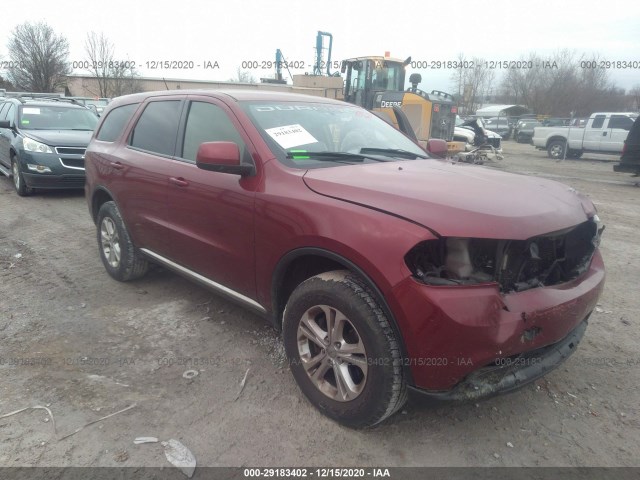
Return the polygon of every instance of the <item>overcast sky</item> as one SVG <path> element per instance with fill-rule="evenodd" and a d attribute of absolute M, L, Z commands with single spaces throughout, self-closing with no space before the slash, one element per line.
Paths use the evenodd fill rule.
<path fill-rule="evenodd" d="M 295 73 L 310 72 L 314 56 L 315 38 L 318 30 L 333 33 L 333 60 L 365 55 L 382 55 L 388 50 L 394 58 L 411 56 L 414 61 L 455 60 L 461 52 L 467 57 L 481 57 L 487 60 L 516 60 L 532 51 L 547 55 L 560 48 L 567 48 L 579 55 L 599 54 L 602 59 L 635 61 L 638 69 L 610 69 L 611 79 L 627 90 L 640 82 L 640 4 L 637 0 L 596 2 L 574 1 L 543 2 L 538 0 L 518 1 L 491 0 L 485 1 L 367 1 L 331 0 L 315 1 L 275 0 L 217 1 L 193 0 L 149 2 L 126 0 L 92 2 L 31 0 L 28 4 L 3 13 L 0 34 L 0 55 L 4 61 L 8 61 L 7 42 L 15 26 L 26 21 L 45 21 L 70 41 L 70 61 L 86 60 L 84 45 L 87 31 L 103 32 L 115 45 L 117 59 L 135 61 L 142 76 L 211 80 L 228 80 L 245 61 L 274 61 L 276 48 L 280 48 L 289 62 L 304 62 L 306 68 L 291 71 Z M 422 70 L 422 89 L 451 91 L 451 69 Z M 148 70 L 147 61 L 186 60 L 202 66 L 184 70 Z M 256 79 L 273 75 L 273 69 L 250 71 Z M 220 68 L 204 70 L 204 61 L 217 62 Z"/>

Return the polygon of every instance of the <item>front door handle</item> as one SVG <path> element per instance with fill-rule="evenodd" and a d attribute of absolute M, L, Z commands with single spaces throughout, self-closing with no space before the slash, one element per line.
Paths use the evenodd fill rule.
<path fill-rule="evenodd" d="M 177 186 L 181 187 L 185 187 L 189 186 L 189 182 L 185 180 L 181 177 L 178 178 L 174 177 L 169 177 L 169 182 Z"/>
<path fill-rule="evenodd" d="M 121 162 L 117 161 L 115 162 L 110 162 L 110 166 L 114 168 L 115 169 L 120 170 L 124 169 L 124 166 Z"/>

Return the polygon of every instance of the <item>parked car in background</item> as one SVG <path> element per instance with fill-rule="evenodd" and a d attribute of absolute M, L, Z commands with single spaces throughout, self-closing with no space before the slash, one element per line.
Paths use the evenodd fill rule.
<path fill-rule="evenodd" d="M 488 129 L 497 133 L 505 140 L 510 138 L 513 128 L 511 121 L 506 117 L 491 117 L 493 118 L 483 119 L 484 126 Z"/>
<path fill-rule="evenodd" d="M 517 123 L 514 129 L 514 139 L 519 143 L 525 143 L 530 142 L 533 137 L 534 132 L 534 128 L 543 124 L 536 119 L 528 118 L 525 119 L 520 119 Z"/>
<path fill-rule="evenodd" d="M 542 126 L 568 126 L 570 123 L 571 119 L 569 118 L 559 118 L 554 117 L 550 118 L 546 118 L 542 120 L 541 121 Z"/>
<path fill-rule="evenodd" d="M 464 120 L 459 116 L 457 114 L 455 122 L 454 134 L 453 141 L 465 142 L 465 151 L 469 151 L 476 147 L 480 146 L 484 141 L 496 149 L 501 152 L 502 147 L 501 142 L 501 136 L 495 132 L 485 129 L 482 134 L 485 138 L 484 140 L 479 140 L 476 132 L 477 128 L 474 124 L 474 119 Z"/>
<path fill-rule="evenodd" d="M 92 110 L 99 116 L 101 115 L 105 108 L 111 100 L 110 98 L 88 97 L 65 97 L 68 98 L 72 98 L 78 102 L 88 107 Z"/>
<path fill-rule="evenodd" d="M 640 175 L 640 117 L 638 117 L 632 126 L 624 143 L 620 163 L 614 165 L 614 171 L 632 173 L 637 176 Z"/>
<path fill-rule="evenodd" d="M 584 128 L 566 127 L 536 127 L 532 141 L 535 147 L 546 150 L 551 158 L 560 159 L 565 157 L 565 148 L 569 145 L 566 154 L 566 158 L 579 158 L 585 152 L 621 154 L 625 140 L 638 114 L 631 112 L 599 112 L 591 115 Z"/>
<path fill-rule="evenodd" d="M 34 189 L 84 188 L 84 159 L 85 151 L 98 120 L 97 116 L 92 111 L 72 100 L 63 98 L 31 98 L 26 95 L 15 98 L 7 98 L 0 102 L 0 172 L 7 176 L 12 176 L 15 189 L 20 196 L 30 195 Z"/>
<path fill-rule="evenodd" d="M 604 267 L 598 246 L 603 228 L 590 199 L 555 181 L 430 158 L 416 143 L 372 113 L 344 102 L 302 95 L 242 90 L 175 90 L 117 97 L 107 108 L 86 153 L 86 200 L 95 225 L 99 255 L 109 276 L 123 282 L 144 276 L 149 261 L 165 266 L 255 311 L 281 330 L 290 369 L 302 392 L 321 413 L 351 428 L 376 425 L 402 407 L 409 391 L 435 400 L 466 401 L 514 390 L 552 371 L 575 351 L 604 286 Z"/>

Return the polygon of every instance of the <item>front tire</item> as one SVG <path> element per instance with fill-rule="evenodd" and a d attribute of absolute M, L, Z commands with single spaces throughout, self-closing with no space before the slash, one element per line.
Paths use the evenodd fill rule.
<path fill-rule="evenodd" d="M 20 170 L 19 162 L 18 162 L 17 158 L 13 157 L 11 162 L 12 166 L 12 174 L 14 187 L 18 195 L 22 197 L 31 195 L 33 193 L 33 189 L 27 186 L 24 180 L 24 178 Z"/>
<path fill-rule="evenodd" d="M 300 388 L 310 402 L 324 414 L 343 425 L 353 428 L 369 427 L 378 424 L 396 412 L 406 402 L 407 392 L 403 371 L 400 345 L 386 316 L 372 294 L 359 277 L 348 271 L 342 270 L 319 274 L 301 283 L 294 291 L 288 301 L 284 312 L 283 325 L 284 344 L 292 373 Z"/>
<path fill-rule="evenodd" d="M 133 244 L 127 231 L 126 226 L 114 201 L 107 201 L 100 207 L 97 222 L 97 238 L 101 260 L 108 273 L 115 279 L 119 281 L 130 281 L 144 276 L 148 269 L 148 263 L 146 259 Z"/>

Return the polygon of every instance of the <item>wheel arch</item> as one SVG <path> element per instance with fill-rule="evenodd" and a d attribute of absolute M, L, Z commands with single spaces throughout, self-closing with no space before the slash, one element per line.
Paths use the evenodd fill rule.
<path fill-rule="evenodd" d="M 364 270 L 350 260 L 332 251 L 316 247 L 303 247 L 291 251 L 284 255 L 277 264 L 272 276 L 271 291 L 271 317 L 274 327 L 280 332 L 282 328 L 282 317 L 288 299 L 293 291 L 301 282 L 318 274 L 337 269 L 346 269 L 357 274 L 371 291 L 377 301 L 383 310 L 392 328 L 399 343 L 403 359 L 407 358 L 407 352 L 404 339 L 394 316 L 381 290 Z M 407 362 L 402 361 L 403 371 L 409 385 L 414 383 L 410 369 L 407 366 Z"/>
<path fill-rule="evenodd" d="M 114 197 L 108 189 L 102 186 L 99 186 L 94 189 L 91 200 L 91 215 L 94 223 L 96 223 L 99 211 L 101 206 L 105 203 L 109 201 L 114 201 L 115 203 Z"/>
<path fill-rule="evenodd" d="M 550 144 L 556 141 L 560 141 L 566 143 L 567 143 L 567 138 L 563 137 L 559 135 L 556 135 L 549 138 L 546 143 L 546 148 L 549 148 Z"/>

